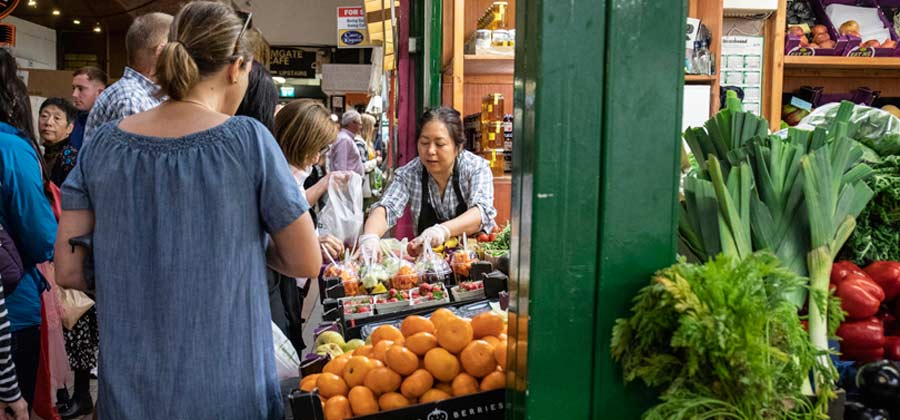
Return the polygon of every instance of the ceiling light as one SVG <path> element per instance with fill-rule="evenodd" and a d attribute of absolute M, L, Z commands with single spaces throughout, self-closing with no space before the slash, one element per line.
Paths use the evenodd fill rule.
<path fill-rule="evenodd" d="M 55 9 L 52 11 L 52 15 L 57 16 L 58 16 L 62 13 L 59 10 Z"/>
<path fill-rule="evenodd" d="M 100 26 L 98 23 L 93 29 L 94 32 L 99 33 L 102 31 Z"/>
<path fill-rule="evenodd" d="M 81 23 L 81 21 L 77 19 L 74 19 L 73 22 L 75 25 L 80 25 Z"/>
<path fill-rule="evenodd" d="M 34 0 L 29 0 L 27 5 L 31 7 L 37 7 L 37 2 Z"/>

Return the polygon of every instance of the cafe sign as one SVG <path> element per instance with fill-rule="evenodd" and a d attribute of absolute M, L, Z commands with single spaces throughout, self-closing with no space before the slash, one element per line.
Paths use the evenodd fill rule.
<path fill-rule="evenodd" d="M 315 78 L 317 69 L 317 60 L 318 50 L 314 49 L 297 47 L 271 47 L 270 71 L 273 76 L 278 76 L 288 78 Z"/>

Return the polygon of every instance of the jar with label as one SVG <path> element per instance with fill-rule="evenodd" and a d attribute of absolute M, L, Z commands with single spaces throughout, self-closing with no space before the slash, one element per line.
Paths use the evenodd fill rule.
<path fill-rule="evenodd" d="M 488 160 L 492 173 L 495 177 L 503 176 L 505 169 L 504 157 L 504 153 L 502 149 L 483 150 L 482 156 L 487 160 Z"/>
<path fill-rule="evenodd" d="M 504 151 L 503 153 L 504 167 L 504 172 L 508 173 L 512 172 L 512 151 Z"/>
<path fill-rule="evenodd" d="M 509 30 L 501 29 L 495 29 L 492 33 L 492 46 L 497 47 L 505 47 L 510 45 L 510 34 Z"/>
<path fill-rule="evenodd" d="M 504 137 L 503 146 L 504 150 L 510 152 L 512 151 L 513 133 L 513 116 L 510 114 L 505 114 L 503 120 L 503 127 Z"/>
<path fill-rule="evenodd" d="M 503 149 L 504 145 L 503 121 L 492 121 L 483 125 L 482 130 L 482 147 L 484 150 L 493 149 Z"/>
<path fill-rule="evenodd" d="M 483 97 L 482 104 L 482 111 L 481 120 L 482 124 L 495 121 L 499 122 L 503 120 L 504 98 L 502 94 L 498 93 L 493 93 Z"/>

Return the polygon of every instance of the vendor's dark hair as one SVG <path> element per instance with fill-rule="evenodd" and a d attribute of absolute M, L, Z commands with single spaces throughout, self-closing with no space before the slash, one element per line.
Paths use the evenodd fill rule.
<path fill-rule="evenodd" d="M 275 109 L 278 102 L 278 92 L 271 76 L 264 66 L 257 61 L 253 61 L 249 77 L 248 86 L 243 99 L 237 110 L 235 115 L 240 115 L 252 117 L 264 124 L 274 135 L 275 131 Z"/>
<path fill-rule="evenodd" d="M 451 138 L 458 149 L 463 149 L 466 142 L 463 123 L 460 112 L 450 107 L 440 107 L 426 110 L 420 118 L 417 125 L 416 139 L 420 138 L 423 127 L 428 123 L 434 121 L 440 121 L 445 125 Z"/>
<path fill-rule="evenodd" d="M 6 49 L 0 48 L 0 102 L 4 105 L 0 110 L 0 122 L 6 123 L 19 130 L 19 135 L 27 140 L 36 153 L 42 170 L 42 179 L 46 182 L 49 178 L 42 154 L 36 140 L 29 96 L 25 84 L 17 75 L 17 67 L 15 59 Z"/>
<path fill-rule="evenodd" d="M 51 97 L 43 102 L 40 107 L 39 112 L 43 112 L 44 109 L 50 106 L 53 106 L 63 111 L 66 117 L 69 124 L 74 123 L 75 119 L 77 116 L 78 110 L 70 103 L 65 99 L 58 97 Z"/>

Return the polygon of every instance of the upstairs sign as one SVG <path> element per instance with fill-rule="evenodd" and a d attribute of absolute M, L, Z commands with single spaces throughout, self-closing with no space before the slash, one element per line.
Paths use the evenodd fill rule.
<path fill-rule="evenodd" d="M 273 76 L 278 76 L 288 78 L 315 78 L 317 69 L 317 58 L 318 50 L 314 49 L 297 47 L 271 47 L 270 71 Z"/>

